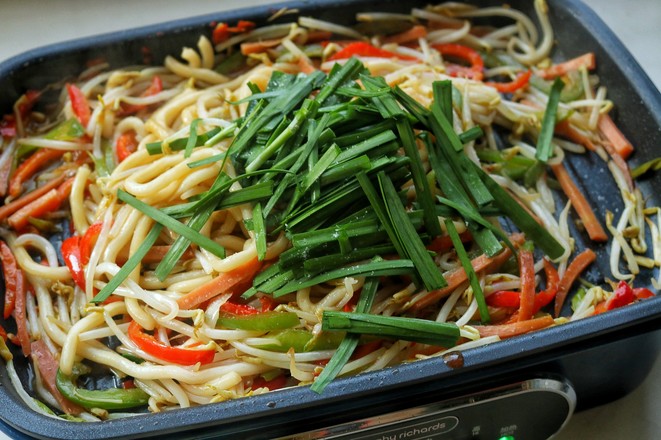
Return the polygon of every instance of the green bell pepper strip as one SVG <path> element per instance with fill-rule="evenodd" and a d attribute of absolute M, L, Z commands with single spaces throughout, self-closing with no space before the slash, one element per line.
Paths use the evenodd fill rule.
<path fill-rule="evenodd" d="M 334 349 L 338 347 L 344 337 L 343 332 L 322 332 L 316 336 L 307 330 L 299 329 L 286 329 L 284 330 L 270 333 L 264 336 L 266 338 L 275 340 L 279 343 L 271 343 L 257 346 L 262 349 L 278 352 L 287 352 L 291 347 L 297 353 Z"/>
<path fill-rule="evenodd" d="M 282 330 L 291 328 L 297 326 L 300 322 L 297 315 L 292 312 L 269 311 L 267 312 L 245 315 L 240 315 L 221 312 L 216 325 L 226 328 L 233 329 L 255 331 L 259 331 Z"/>
<path fill-rule="evenodd" d="M 117 388 L 102 390 L 89 390 L 75 386 L 76 375 L 68 376 L 58 369 L 56 380 L 56 386 L 65 398 L 85 408 L 99 408 L 108 410 L 132 408 L 147 405 L 150 396 L 140 388 L 122 389 Z"/>

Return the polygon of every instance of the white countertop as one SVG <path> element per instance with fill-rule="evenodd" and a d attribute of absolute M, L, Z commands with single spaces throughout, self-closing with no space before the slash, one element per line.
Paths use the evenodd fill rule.
<path fill-rule="evenodd" d="M 31 0 L 0 0 L 0 61 L 33 48 L 55 42 L 175 19 L 253 5 L 267 5 L 274 0 L 190 0 L 185 1 L 131 0 L 61 0 L 57 1 Z M 562 440 L 585 439 L 618 440 L 626 439 L 649 440 L 661 438 L 661 376 L 661 357 L 643 385 L 627 396 L 613 403 L 575 414 L 566 428 L 555 438 Z M 658 49 L 661 44 L 661 0 L 640 0 L 625 2 L 618 0 L 583 0 L 598 13 L 607 24 L 626 45 L 659 89 L 661 89 L 661 56 Z M 0 440 L 8 438 L 0 432 Z"/>

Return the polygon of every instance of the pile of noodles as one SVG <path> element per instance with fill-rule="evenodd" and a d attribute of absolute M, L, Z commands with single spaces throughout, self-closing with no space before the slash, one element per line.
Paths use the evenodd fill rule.
<path fill-rule="evenodd" d="M 150 396 L 148 408 L 155 411 L 206 404 L 269 391 L 251 386 L 256 376 L 284 370 L 289 386 L 312 383 L 334 350 L 282 353 L 259 348 L 268 342 L 265 332 L 216 328 L 220 307 L 232 295 L 223 293 L 197 309 L 181 310 L 176 300 L 222 273 L 235 269 L 257 256 L 254 233 L 245 226 L 253 216 L 250 204 L 214 212 L 200 232 L 224 246 L 229 255 L 223 259 L 194 246 L 162 282 L 154 274 L 155 263 L 142 262 L 113 294 L 119 300 L 101 305 L 90 302 L 142 243 L 155 221 L 116 198 L 120 188 L 153 207 L 178 205 L 209 189 L 221 170 L 235 177 L 231 161 L 218 161 L 190 169 L 186 164 L 226 152 L 232 138 L 193 151 L 187 159 L 182 151 L 168 151 L 167 143 L 188 135 L 192 121 L 199 119 L 198 131 L 227 127 L 245 112 L 248 104 L 233 104 L 252 94 L 249 82 L 264 90 L 274 70 L 297 74 L 304 65 L 328 71 L 334 62 L 310 58 L 302 49 L 311 33 L 320 30 L 333 32 L 337 40 L 366 38 L 352 29 L 303 17 L 294 23 L 267 26 L 234 35 L 214 47 L 208 36 L 201 36 L 196 48 L 183 48 L 179 58 L 169 56 L 162 67 L 131 67 L 112 71 L 99 64 L 82 73 L 76 83 L 93 107 L 84 142 L 46 140 L 42 134 L 59 122 L 76 116 L 64 90 L 59 114 L 45 115 L 38 126 L 19 124 L 19 137 L 3 145 L 6 152 L 24 145 L 85 152 L 97 158 L 125 132 L 133 130 L 139 143 L 137 151 L 118 164 L 107 177 L 100 174 L 89 161 L 80 166 L 70 156 L 63 156 L 66 172 L 75 177 L 66 209 L 49 214 L 51 219 L 69 218 L 73 234 L 82 236 L 93 223 L 103 224 L 85 269 L 85 290 L 74 285 L 68 268 L 58 261 L 58 250 L 41 234 L 3 230 L 2 235 L 12 249 L 33 290 L 27 295 L 27 317 L 30 339 L 43 341 L 57 360 L 62 373 L 70 374 L 78 362 L 102 365 L 119 378 L 129 378 Z M 414 44 L 398 45 L 373 36 L 372 44 L 416 60 L 361 57 L 371 74 L 383 76 L 389 85 L 397 85 L 426 107 L 431 104 L 433 82 L 449 78 L 461 95 L 462 105 L 454 110 L 454 127 L 459 133 L 477 125 L 485 132 L 481 147 L 498 149 L 497 130 L 508 129 L 511 150 L 534 159 L 536 149 L 523 140 L 538 135 L 548 95 L 530 86 L 508 98 L 482 81 L 448 75 L 444 58 L 430 45 L 455 42 L 489 52 L 503 54 L 514 63 L 485 70 L 485 81 L 498 76 L 516 77 L 522 67 L 536 70 L 549 65 L 554 39 L 544 1 L 535 1 L 539 29 L 528 16 L 508 7 L 477 8 L 455 3 L 413 10 L 402 17 L 427 25 L 428 33 Z M 618 218 L 608 219 L 612 280 L 629 280 L 638 273 L 641 261 L 658 262 L 658 226 L 649 218 L 657 212 L 646 207 L 639 191 L 609 154 L 597 129 L 598 118 L 612 108 L 605 89 L 586 68 L 579 71 L 584 93 L 580 98 L 558 106 L 574 128 L 592 140 L 597 156 L 603 160 L 619 186 L 625 209 Z M 566 250 L 555 262 L 561 277 L 575 252 L 570 204 L 557 206 L 546 175 L 539 179 L 535 188 L 528 188 L 501 174 L 491 176 L 524 204 Z M 301 328 L 318 335 L 322 310 L 343 310 L 364 283 L 363 277 L 346 277 L 275 299 L 275 309 L 297 313 Z M 441 322 L 452 322 L 461 328 L 462 343 L 452 350 L 460 350 L 498 341 L 498 336 L 481 337 L 473 325 L 478 306 L 467 281 L 440 300 L 431 318 Z M 443 354 L 446 349 L 402 341 L 384 340 L 377 350 L 347 363 L 340 374 L 371 371 L 409 361 Z M 204 365 L 185 366 L 168 363 L 139 349 L 127 335 L 130 319 L 167 345 L 215 348 L 214 362 Z M 370 313 L 390 316 L 403 315 L 429 293 L 409 282 L 395 279 L 382 284 Z M 213 68 L 241 43 L 277 39 L 277 56 L 265 51 L 248 56 L 248 68 L 227 77 Z M 501 290 L 516 290 L 521 286 L 518 275 L 507 272 L 479 275 L 485 295 Z M 571 317 L 556 318 L 556 324 L 591 315 L 595 305 L 611 294 L 600 286 L 591 286 Z M 568 154 L 596 154 L 571 141 L 554 137 L 554 154 L 549 164 L 561 163 Z M 291 245 L 283 232 L 269 241 L 265 261 L 274 262 Z M 38 399 L 55 409 L 62 410 L 42 381 L 39 369 L 35 368 L 34 390 Z M 451 250 L 434 257 L 440 271 L 449 272 L 461 266 L 456 254 Z M 505 18 L 509 24 L 497 29 L 474 27 L 471 18 Z M 33 408 L 44 411 L 22 388 L 10 361 L 9 368 L 20 392 Z M 393 20 L 393 14 L 366 13 L 358 16 L 359 21 Z M 146 97 L 144 93 L 156 75 L 163 83 L 162 91 Z M 102 411 L 86 411 L 78 416 L 88 421 L 114 416 Z M 177 236 L 164 229 L 155 245 L 170 245 Z M 646 235 L 654 237 L 654 258 L 644 259 Z M 150 155 L 144 146 L 162 140 L 164 154 Z M 322 47 L 324 60 L 341 48 L 333 41 Z M 479 164 L 474 141 L 465 145 L 466 154 Z M 135 115 L 122 115 L 124 105 L 142 106 Z M 53 177 L 46 171 L 36 178 L 37 186 Z M 543 259 L 535 261 L 535 272 L 543 271 Z M 119 342 L 111 348 L 106 342 L 110 337 Z M 145 360 L 135 363 L 127 354 Z M 491 308 L 493 317 L 503 313 Z M 456 223 L 460 233 L 466 225 Z M 252 301 L 259 305 L 260 293 Z"/>

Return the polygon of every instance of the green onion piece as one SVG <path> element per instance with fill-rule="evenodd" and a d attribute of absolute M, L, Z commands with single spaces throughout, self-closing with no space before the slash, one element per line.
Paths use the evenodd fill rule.
<path fill-rule="evenodd" d="M 197 142 L 198 133 L 197 132 L 197 127 L 201 119 L 198 118 L 192 121 L 190 125 L 190 132 L 188 140 L 186 144 L 184 156 L 186 158 L 190 157 L 192 153 L 194 147 L 196 146 Z"/>
<path fill-rule="evenodd" d="M 343 150 L 335 162 L 340 163 L 364 154 L 375 148 L 397 139 L 397 137 L 392 130 L 387 130 L 361 142 Z"/>
<path fill-rule="evenodd" d="M 631 178 L 636 179 L 650 172 L 657 171 L 661 169 L 661 158 L 655 158 L 644 163 L 631 170 Z"/>
<path fill-rule="evenodd" d="M 353 249 L 347 253 L 331 254 L 323 255 L 319 257 L 312 257 L 304 260 L 303 267 L 306 272 L 317 273 L 324 270 L 345 265 L 350 263 L 388 254 L 395 254 L 395 247 L 390 244 L 381 244 L 375 246 Z"/>
<path fill-rule="evenodd" d="M 435 97 L 437 105 L 439 106 L 444 116 L 446 121 L 452 124 L 453 118 L 452 93 L 452 82 L 449 80 L 442 81 L 437 81 L 433 83 L 433 93 Z"/>
<path fill-rule="evenodd" d="M 245 299 L 247 299 L 253 296 L 258 292 L 262 292 L 271 294 L 295 278 L 295 274 L 293 270 L 281 271 L 280 265 L 275 265 L 271 266 L 277 269 L 277 273 L 258 285 L 254 285 L 240 296 Z M 257 284 L 255 280 L 253 284 Z"/>
<path fill-rule="evenodd" d="M 159 210 L 139 200 L 122 190 L 118 190 L 117 194 L 118 198 L 174 232 L 185 237 L 200 247 L 205 249 L 220 258 L 225 258 L 225 249 L 220 245 L 211 239 L 190 228 Z"/>
<path fill-rule="evenodd" d="M 413 263 L 409 260 L 403 259 L 399 260 L 371 262 L 337 269 L 314 276 L 310 277 L 305 277 L 291 281 L 279 289 L 273 292 L 273 297 L 278 297 L 305 288 L 333 280 L 353 276 L 393 276 L 398 275 L 411 274 L 415 269 Z M 264 290 L 265 294 L 270 292 Z"/>
<path fill-rule="evenodd" d="M 433 103 L 430 123 L 438 146 L 439 153 L 448 161 L 459 181 L 463 186 L 471 195 L 478 206 L 484 206 L 492 202 L 493 198 L 472 168 L 472 161 L 463 153 L 463 145 L 458 136 L 454 131 L 452 125 L 445 117 L 439 105 Z M 435 96 L 435 100 L 440 99 Z"/>
<path fill-rule="evenodd" d="M 553 152 L 551 141 L 552 139 L 556 123 L 557 111 L 560 95 L 565 84 L 560 78 L 556 78 L 552 85 L 542 122 L 542 127 L 536 145 L 536 158 L 540 161 L 546 163 L 551 156 Z"/>
<path fill-rule="evenodd" d="M 322 330 L 346 331 L 347 333 L 366 334 L 418 342 L 447 348 L 455 346 L 461 336 L 459 327 L 451 323 L 442 323 L 423 319 L 402 317 L 376 315 L 365 313 L 330 311 L 324 311 L 322 318 Z"/>
<path fill-rule="evenodd" d="M 474 126 L 469 129 L 459 134 L 459 138 L 462 143 L 465 144 L 472 141 L 476 140 L 483 136 L 483 129 L 479 126 Z"/>
<path fill-rule="evenodd" d="M 504 189 L 485 172 L 475 164 L 475 169 L 493 196 L 495 205 L 504 213 L 508 216 L 517 227 L 552 259 L 559 258 L 565 251 L 558 241 L 542 226 L 537 223 L 519 203 L 510 196 L 508 192 Z"/>
<path fill-rule="evenodd" d="M 207 136 L 207 140 L 202 144 L 207 147 L 212 146 L 216 144 L 222 140 L 233 136 L 235 131 L 238 125 L 234 122 L 219 131 L 219 132 L 212 136 Z"/>
<path fill-rule="evenodd" d="M 221 132 L 221 127 L 214 127 L 214 128 L 205 133 L 197 135 L 194 147 L 200 146 L 206 143 L 211 138 Z M 170 151 L 177 151 L 184 150 L 188 143 L 189 138 L 180 138 L 174 140 L 167 145 Z M 149 143 L 145 146 L 150 155 L 162 154 L 163 152 L 162 146 L 163 142 L 159 141 L 157 142 Z"/>
<path fill-rule="evenodd" d="M 304 176 L 301 186 L 301 190 L 303 194 L 311 187 L 313 183 L 317 181 L 327 168 L 337 159 L 341 152 L 340 148 L 336 145 L 332 145 L 314 165 L 310 171 Z"/>
<path fill-rule="evenodd" d="M 224 159 L 226 157 L 226 153 L 222 153 L 215 155 L 202 159 L 188 163 L 187 166 L 192 169 L 192 168 L 196 168 L 202 166 L 211 164 L 219 161 Z"/>
<path fill-rule="evenodd" d="M 447 198 L 460 205 L 466 209 L 471 211 L 473 215 L 480 215 L 462 186 L 458 183 L 459 179 L 449 162 L 441 159 L 435 145 L 430 140 L 426 134 L 421 136 L 427 147 L 429 154 L 429 160 L 440 188 L 446 194 Z M 491 231 L 478 228 L 474 221 L 468 221 L 469 228 L 473 234 L 476 242 L 487 255 L 492 256 L 498 253 L 502 248 L 499 242 Z"/>
<path fill-rule="evenodd" d="M 438 218 L 435 212 L 434 203 L 430 187 L 426 177 L 425 170 L 417 146 L 413 130 L 407 119 L 399 119 L 397 122 L 398 133 L 402 143 L 405 153 L 411 160 L 411 171 L 416 192 L 416 198 L 423 210 L 427 232 L 433 237 L 440 236 L 442 232 Z"/>
<path fill-rule="evenodd" d="M 256 203 L 253 209 L 253 230 L 255 234 L 255 239 L 258 258 L 259 261 L 263 261 L 265 257 L 267 249 L 266 234 L 266 228 L 264 219 L 262 211 L 261 203 Z"/>
<path fill-rule="evenodd" d="M 326 366 L 311 386 L 311 390 L 317 393 L 321 394 L 328 384 L 334 380 L 339 374 L 341 370 L 348 361 L 358 344 L 360 336 L 353 334 L 347 334 L 344 338 Z M 378 287 L 378 279 L 374 278 L 368 278 L 365 282 L 360 294 L 359 299 L 354 311 L 357 313 L 368 313 L 373 303 Z"/>
<path fill-rule="evenodd" d="M 191 241 L 185 237 L 180 235 L 175 240 L 155 270 L 155 274 L 161 282 L 167 277 L 190 245 Z M 205 225 L 215 210 L 217 200 L 204 197 L 194 205 L 192 216 L 188 220 L 186 225 L 193 230 L 198 231 Z M 230 180 L 226 174 L 220 173 L 210 188 L 209 193 L 219 192 L 223 187 L 227 188 L 227 181 Z"/>
<path fill-rule="evenodd" d="M 320 90 L 315 100 L 321 105 L 342 85 L 352 80 L 357 77 L 358 73 L 365 69 L 362 63 L 356 58 L 350 58 L 349 60 L 336 70 L 332 71 L 330 75 Z"/>
<path fill-rule="evenodd" d="M 91 302 L 98 303 L 105 301 L 121 284 L 131 273 L 138 265 L 157 240 L 162 228 L 162 225 L 157 223 L 153 225 L 150 231 L 147 235 L 134 254 L 130 256 L 114 277 L 110 280 L 92 300 Z"/>
<path fill-rule="evenodd" d="M 275 118 L 281 115 L 287 115 L 303 100 L 308 97 L 319 81 L 325 77 L 324 73 L 317 71 L 311 74 L 298 76 L 293 83 L 288 83 L 282 94 L 271 100 L 254 118 L 250 118 L 250 122 L 241 127 L 240 131 L 235 137 L 232 147 L 233 151 L 238 154 L 252 141 L 259 131 Z M 258 102 L 266 102 L 262 100 Z"/>
<path fill-rule="evenodd" d="M 462 265 L 467 275 L 469 282 L 478 305 L 481 321 L 485 324 L 490 322 L 490 317 L 487 305 L 485 299 L 477 274 L 472 266 L 470 258 L 465 249 L 458 232 L 455 227 L 453 222 L 450 218 L 445 220 L 446 229 Z"/>
<path fill-rule="evenodd" d="M 332 166 L 325 170 L 323 174 L 320 177 L 320 184 L 322 187 L 342 180 L 354 176 L 359 172 L 363 171 L 367 171 L 374 168 L 370 159 L 367 155 L 362 155 L 352 159 Z"/>
<path fill-rule="evenodd" d="M 350 97 L 355 97 L 368 98 L 379 97 L 389 93 L 390 91 L 389 87 L 376 88 L 372 90 L 368 90 L 360 89 L 349 87 L 339 87 L 336 91 L 337 94 Z"/>
<path fill-rule="evenodd" d="M 243 188 L 231 192 L 227 192 L 214 209 L 219 210 L 226 209 L 237 205 L 259 201 L 271 196 L 273 192 L 273 181 L 267 181 Z M 188 217 L 192 215 L 198 202 L 190 202 L 163 208 L 160 210 L 167 215 L 176 218 Z M 218 196 L 214 192 L 214 198 Z"/>
<path fill-rule="evenodd" d="M 440 202 L 454 209 L 466 220 L 471 221 L 479 225 L 492 232 L 506 243 L 507 246 L 516 254 L 516 249 L 509 239 L 509 237 L 502 230 L 492 223 L 485 219 L 474 211 L 467 209 L 462 205 L 442 197 L 437 197 Z M 503 248 L 499 247 L 498 252 Z M 496 255 L 494 254 L 489 254 L 489 256 Z"/>
<path fill-rule="evenodd" d="M 273 141 L 268 143 L 246 167 L 246 172 L 254 171 L 260 167 L 280 148 L 284 145 L 286 141 L 296 134 L 303 124 L 309 118 L 314 117 L 319 107 L 319 103 L 310 99 L 306 99 L 300 109 L 295 113 L 294 118 L 289 124 Z"/>
<path fill-rule="evenodd" d="M 378 176 L 387 212 L 394 230 L 403 246 L 405 253 L 402 257 L 408 257 L 412 261 L 421 280 L 428 291 L 439 289 L 448 285 L 441 272 L 434 262 L 408 217 L 395 188 L 391 180 L 381 171 Z"/>
<path fill-rule="evenodd" d="M 401 243 L 398 235 L 395 231 L 387 211 L 383 199 L 378 194 L 372 183 L 365 173 L 358 173 L 357 179 L 361 186 L 381 225 L 386 232 L 397 251 L 398 255 L 402 256 L 406 255 L 403 243 Z"/>
<path fill-rule="evenodd" d="M 441 130 L 435 130 L 434 134 L 438 136 L 440 142 L 452 146 L 456 152 L 463 152 L 463 144 L 454 130 L 452 123 L 451 84 L 451 80 L 437 81 L 433 83 L 434 101 L 431 107 L 432 115 Z M 447 102 L 449 99 L 449 107 Z"/>
<path fill-rule="evenodd" d="M 430 114 L 429 110 L 422 105 L 420 103 L 405 92 L 398 86 L 396 86 L 392 89 L 394 95 L 400 104 L 413 116 L 420 122 L 426 126 L 430 125 L 428 119 Z"/>

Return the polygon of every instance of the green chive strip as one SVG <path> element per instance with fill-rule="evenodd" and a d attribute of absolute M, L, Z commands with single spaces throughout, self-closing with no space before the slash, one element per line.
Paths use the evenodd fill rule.
<path fill-rule="evenodd" d="M 365 334 L 423 343 L 448 348 L 456 345 L 460 336 L 460 328 L 453 323 L 442 323 L 425 319 L 377 315 L 365 313 L 330 311 L 324 311 L 322 318 L 322 330 L 344 331 L 348 333 Z"/>
<path fill-rule="evenodd" d="M 332 268 L 339 267 L 353 262 L 360 261 L 379 256 L 391 254 L 395 254 L 395 248 L 390 244 L 382 244 L 374 246 L 368 247 L 363 247 L 351 250 L 348 254 L 342 252 L 333 254 L 329 254 L 317 257 L 312 257 L 304 260 L 303 267 L 306 272 L 315 273 Z"/>
<path fill-rule="evenodd" d="M 256 280 L 253 286 L 241 295 L 242 299 L 247 299 L 253 296 L 258 292 L 271 293 L 282 287 L 295 278 L 295 272 L 291 270 L 282 271 L 278 264 L 271 267 L 276 268 L 278 273 L 267 280 L 257 285 Z"/>
<path fill-rule="evenodd" d="M 437 197 L 440 202 L 456 210 L 465 220 L 474 222 L 479 225 L 489 230 L 500 239 L 504 241 L 507 246 L 516 254 L 516 249 L 509 239 L 508 235 L 495 225 L 473 211 L 467 209 L 462 205 L 442 197 Z"/>
<path fill-rule="evenodd" d="M 337 159 L 341 152 L 340 148 L 336 145 L 332 145 L 313 166 L 311 170 L 306 174 L 301 183 L 301 193 L 304 193 L 309 190 L 313 183 L 317 182 L 320 177 L 335 160 Z"/>
<path fill-rule="evenodd" d="M 268 181 L 243 188 L 225 194 L 215 208 L 217 210 L 223 210 L 237 205 L 259 201 L 271 196 L 273 192 L 273 181 Z M 182 218 L 191 216 L 198 202 L 189 202 L 160 209 L 164 213 L 174 218 Z"/>
<path fill-rule="evenodd" d="M 215 127 L 207 132 L 197 135 L 194 147 L 201 146 L 211 138 L 222 132 L 220 127 Z M 179 138 L 170 142 L 167 146 L 170 151 L 177 151 L 184 150 L 188 144 L 189 138 Z M 150 155 L 163 154 L 162 141 L 148 143 L 146 146 L 147 151 Z"/>
<path fill-rule="evenodd" d="M 336 71 L 332 71 L 330 76 L 326 80 L 319 92 L 315 100 L 321 105 L 343 84 L 356 78 L 359 72 L 365 69 L 362 63 L 356 58 L 351 58 Z"/>
<path fill-rule="evenodd" d="M 425 247 L 419 235 L 410 221 L 392 182 L 383 172 L 379 172 L 378 177 L 386 208 L 393 228 L 403 246 L 406 254 L 400 256 L 407 257 L 412 260 L 421 280 L 428 291 L 439 289 L 446 286 L 447 283 Z"/>
<path fill-rule="evenodd" d="M 552 259 L 559 258 L 565 251 L 561 244 L 523 208 L 519 204 L 511 195 L 489 176 L 489 175 L 475 164 L 475 169 L 493 196 L 495 205 L 503 212 L 506 213 L 510 220 L 530 239 Z"/>
<path fill-rule="evenodd" d="M 326 366 L 311 386 L 311 390 L 317 393 L 321 394 L 328 384 L 336 378 L 353 353 L 358 344 L 360 339 L 360 335 L 352 334 L 347 334 L 342 341 Z M 365 281 L 355 308 L 354 312 L 359 313 L 369 313 L 373 303 L 378 287 L 379 282 L 377 278 L 368 278 Z"/>
<path fill-rule="evenodd" d="M 416 188 L 416 198 L 422 208 L 425 218 L 425 225 L 428 233 L 433 237 L 440 236 L 442 233 L 439 221 L 434 208 L 434 203 L 429 184 L 426 178 L 425 170 L 418 150 L 413 130 L 407 119 L 399 119 L 397 122 L 398 133 L 401 140 L 405 153 L 411 160 L 411 169 L 415 190 Z"/>
<path fill-rule="evenodd" d="M 188 140 L 185 147 L 184 157 L 187 158 L 191 155 L 194 147 L 196 146 L 197 142 L 198 133 L 197 132 L 197 127 L 201 119 L 197 118 L 191 122 L 190 127 L 190 132 Z"/>
<path fill-rule="evenodd" d="M 398 255 L 405 256 L 405 250 L 403 244 L 399 240 L 399 236 L 397 235 L 391 222 L 382 197 L 380 197 L 369 178 L 365 173 L 358 173 L 357 179 L 361 186 L 381 225 L 386 232 L 397 251 Z"/>
<path fill-rule="evenodd" d="M 294 118 L 289 124 L 273 141 L 268 143 L 250 163 L 246 167 L 246 172 L 254 171 L 258 169 L 280 148 L 284 145 L 286 141 L 296 134 L 303 124 L 309 118 L 314 117 L 320 105 L 315 101 L 307 98 L 300 109 L 295 113 Z"/>
<path fill-rule="evenodd" d="M 490 322 L 490 316 L 483 292 L 477 275 L 471 263 L 471 260 L 466 251 L 457 230 L 452 220 L 448 218 L 445 222 L 446 229 L 461 263 L 466 273 L 475 298 L 477 302 L 481 320 L 484 325 Z"/>
<path fill-rule="evenodd" d="M 163 226 L 157 223 L 152 226 L 152 227 L 148 234 L 133 255 L 132 254 L 117 273 L 101 290 L 92 300 L 92 302 L 97 303 L 105 301 L 121 284 L 133 271 L 137 267 L 158 238 Z"/>
<path fill-rule="evenodd" d="M 185 237 L 200 247 L 205 249 L 220 258 L 225 258 L 225 249 L 220 245 L 211 239 L 190 228 L 173 218 L 165 214 L 161 211 L 139 200 L 123 190 L 118 190 L 117 195 L 118 199 L 130 205 L 144 214 L 176 233 Z"/>
<path fill-rule="evenodd" d="M 402 259 L 400 260 L 371 262 L 362 264 L 354 265 L 333 270 L 311 277 L 305 277 L 291 281 L 281 288 L 273 292 L 273 297 L 278 297 L 305 288 L 333 280 L 340 279 L 351 276 L 393 276 L 398 275 L 411 274 L 415 269 L 413 263 L 409 260 Z"/>
<path fill-rule="evenodd" d="M 556 78 L 552 85 L 542 122 L 542 127 L 536 145 L 536 158 L 542 162 L 546 163 L 553 153 L 552 144 L 552 139 L 556 123 L 558 106 L 560 98 L 560 94 L 565 84 L 560 78 Z"/>
<path fill-rule="evenodd" d="M 167 252 L 155 270 L 155 274 L 160 281 L 165 280 L 191 243 L 192 241 L 181 235 L 176 238 Z M 211 200 L 204 198 L 197 203 L 193 214 L 187 221 L 186 226 L 197 232 L 205 225 L 215 210 L 216 204 L 215 200 Z M 210 192 L 214 192 L 217 188 L 221 188 L 229 179 L 226 174 L 220 173 L 212 185 Z"/>
<path fill-rule="evenodd" d="M 292 84 L 288 84 L 286 92 L 272 99 L 248 125 L 244 125 L 236 136 L 232 146 L 234 151 L 238 154 L 252 141 L 257 133 L 273 119 L 281 115 L 287 115 L 302 101 L 310 95 L 315 86 L 326 74 L 318 71 L 308 75 L 303 75 L 298 77 Z M 263 99 L 256 102 L 265 102 Z"/>
<path fill-rule="evenodd" d="M 253 208 L 253 229 L 255 236 L 255 240 L 257 252 L 258 260 L 263 261 L 265 257 L 267 249 L 266 235 L 266 229 L 264 217 L 263 218 L 261 203 L 256 203 Z"/>

